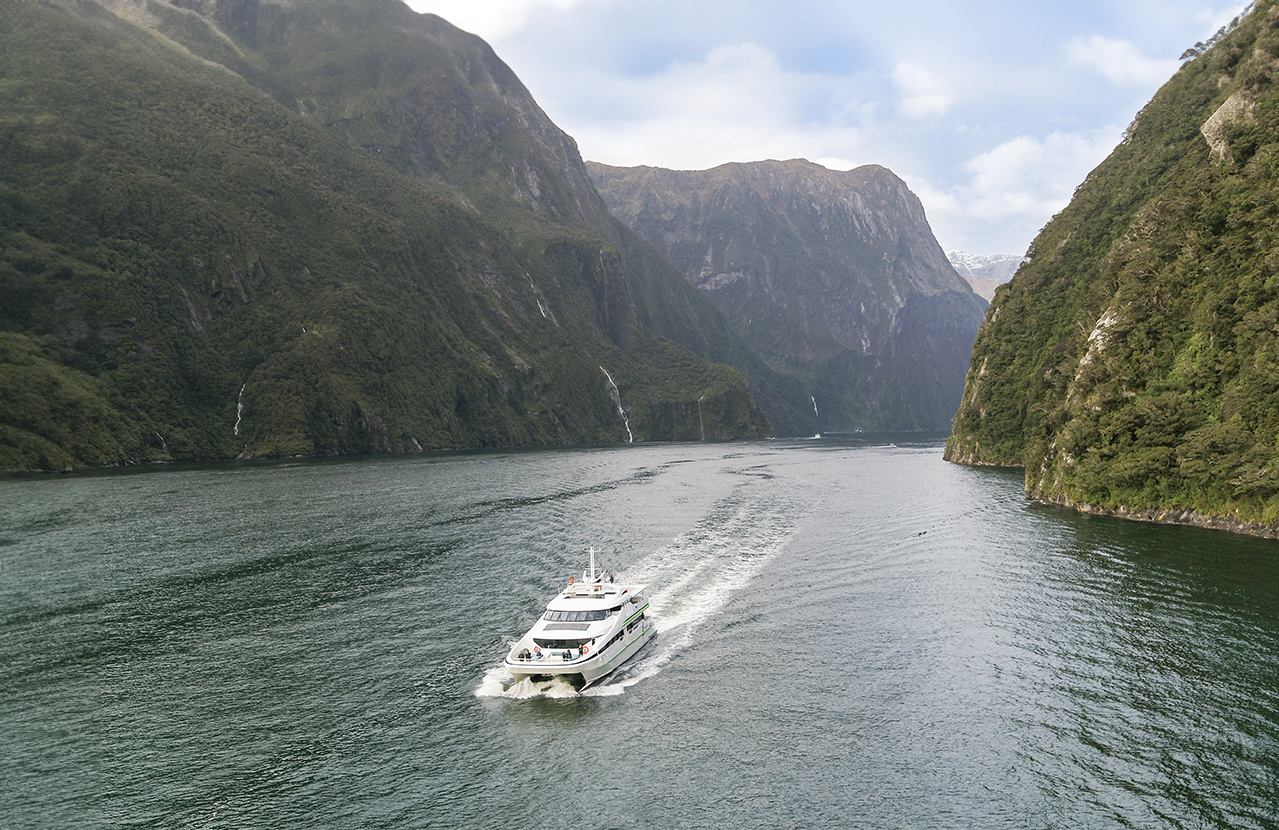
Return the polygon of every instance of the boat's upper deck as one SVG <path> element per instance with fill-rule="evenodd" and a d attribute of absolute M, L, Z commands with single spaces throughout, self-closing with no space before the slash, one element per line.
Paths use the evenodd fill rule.
<path fill-rule="evenodd" d="M 615 583 L 596 582 L 592 583 L 576 581 L 568 585 L 548 603 L 547 610 L 575 611 L 598 610 L 610 610 L 618 607 L 640 595 L 644 586 L 626 585 Z"/>

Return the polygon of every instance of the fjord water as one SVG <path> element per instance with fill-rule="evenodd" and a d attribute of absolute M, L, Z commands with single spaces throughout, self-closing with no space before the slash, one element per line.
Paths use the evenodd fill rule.
<path fill-rule="evenodd" d="M 936 444 L 905 445 L 836 440 L 502 452 L 297 463 L 220 465 L 0 482 L 0 825 L 7 828 L 830 827 L 1279 827 L 1279 544 L 1218 533 L 1089 518 L 1023 501 L 1020 474 L 946 465 Z M 503 688 L 502 655 L 569 575 L 580 572 L 591 544 L 604 567 L 647 583 L 660 634 L 628 668 L 585 695 L 552 683 L 522 694 Z"/>

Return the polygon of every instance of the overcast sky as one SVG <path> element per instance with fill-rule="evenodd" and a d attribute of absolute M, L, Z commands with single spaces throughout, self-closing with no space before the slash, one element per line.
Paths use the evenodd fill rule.
<path fill-rule="evenodd" d="M 1023 253 L 1039 229 L 1066 204 L 1077 185 L 1113 148 L 1137 112 L 1178 68 L 1180 55 L 1243 11 L 1246 0 L 921 0 L 910 2 L 857 0 L 408 0 L 416 10 L 433 12 L 484 38 L 516 72 L 551 119 L 576 139 L 585 159 L 614 164 L 703 170 L 730 161 L 806 158 L 837 170 L 872 163 L 891 168 L 920 197 L 942 248 L 973 253 Z"/>

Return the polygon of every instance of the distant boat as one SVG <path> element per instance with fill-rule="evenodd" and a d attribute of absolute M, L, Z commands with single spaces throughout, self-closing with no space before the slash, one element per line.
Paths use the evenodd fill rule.
<path fill-rule="evenodd" d="M 562 676 L 585 689 L 611 674 L 639 651 L 655 635 L 655 624 L 646 615 L 650 602 L 641 594 L 645 586 L 614 583 L 612 575 L 596 574 L 594 551 L 590 548 L 590 565 L 580 581 L 571 577 L 566 587 L 549 602 L 543 615 L 521 639 L 513 645 L 503 664 L 516 681 L 546 679 Z"/>

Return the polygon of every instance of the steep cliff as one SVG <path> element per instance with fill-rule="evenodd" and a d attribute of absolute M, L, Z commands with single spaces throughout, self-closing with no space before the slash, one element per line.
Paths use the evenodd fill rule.
<path fill-rule="evenodd" d="M 792 379 L 812 405 L 813 426 L 820 431 L 879 430 L 946 430 L 957 407 L 974 335 L 981 322 L 985 304 L 955 272 L 932 235 L 920 203 L 900 179 L 884 168 L 869 166 L 842 173 L 800 160 L 726 165 L 708 171 L 675 171 L 652 168 L 617 168 L 588 162 L 593 180 L 614 213 L 665 254 L 691 283 L 714 299 L 743 341 L 777 372 Z"/>
<path fill-rule="evenodd" d="M 1204 54 L 1192 57 L 1138 115 L 1119 146 L 1079 187 L 1070 205 L 1042 230 L 1017 276 L 998 291 L 975 345 L 963 401 L 945 456 L 962 463 L 1024 465 L 1028 496 L 1081 509 L 1269 532 L 1279 523 L 1279 170 L 1279 6 L 1267 0 Z"/>
<path fill-rule="evenodd" d="M 573 141 L 552 125 L 513 74 L 482 41 L 392 0 L 102 0 L 0 3 L 0 469 L 43 469 L 181 459 L 399 451 L 427 448 L 686 437 L 752 437 L 770 432 L 739 371 L 704 359 L 750 362 L 719 312 L 631 232 L 612 219 L 592 187 Z"/>

